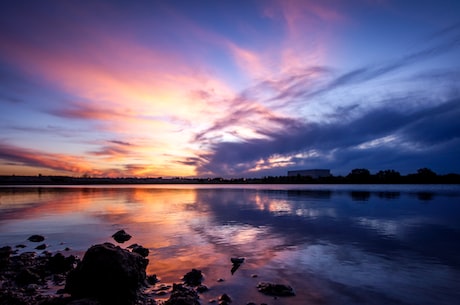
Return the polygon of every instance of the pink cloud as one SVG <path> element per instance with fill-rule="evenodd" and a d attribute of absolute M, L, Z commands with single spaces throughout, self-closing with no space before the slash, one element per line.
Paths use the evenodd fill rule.
<path fill-rule="evenodd" d="M 24 166 L 26 166 L 47 169 L 76 174 L 90 173 L 92 175 L 101 175 L 102 171 L 98 170 L 91 164 L 80 157 L 55 153 L 51 153 L 4 144 L 0 144 L 0 159 L 18 163 Z"/>

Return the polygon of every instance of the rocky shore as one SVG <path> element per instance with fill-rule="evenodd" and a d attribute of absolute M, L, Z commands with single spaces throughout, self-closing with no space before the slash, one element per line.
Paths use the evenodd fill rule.
<path fill-rule="evenodd" d="M 40 254 L 34 251 L 17 253 L 25 245 L 7 246 L 0 248 L 0 304 L 11 305 L 149 305 L 157 304 L 172 305 L 198 305 L 208 303 L 227 305 L 233 302 L 231 296 L 225 293 L 210 300 L 201 300 L 199 295 L 209 290 L 207 286 L 203 284 L 204 278 L 200 270 L 194 269 L 184 275 L 181 282 L 170 285 L 159 283 L 156 275 L 146 275 L 146 269 L 148 262 L 149 250 L 140 245 L 134 244 L 124 248 L 108 242 L 102 244 L 94 245 L 89 248 L 81 259 L 73 255 L 66 255 L 61 252 L 51 253 L 45 250 Z M 262 282 L 252 289 L 273 297 L 294 296 L 294 290 L 290 286 L 274 283 Z M 132 237 L 122 230 L 115 233 L 112 237 L 118 243 L 124 243 Z M 244 263 L 244 258 L 231 258 L 233 272 Z M 45 237 L 38 235 L 31 235 L 28 240 L 37 244 L 44 241 Z M 162 302 L 156 300 L 157 296 L 170 297 Z M 41 244 L 34 249 L 42 250 Z M 256 305 L 252 301 L 246 305 Z"/>

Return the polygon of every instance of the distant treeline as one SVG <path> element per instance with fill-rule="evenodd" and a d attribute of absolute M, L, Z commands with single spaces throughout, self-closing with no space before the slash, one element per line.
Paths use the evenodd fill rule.
<path fill-rule="evenodd" d="M 209 178 L 184 178 L 180 177 L 172 178 L 141 178 L 131 177 L 109 178 L 91 177 L 85 176 L 81 177 L 59 176 L 18 176 L 14 175 L 8 176 L 0 176 L 0 185 L 71 185 L 114 184 L 460 184 L 460 174 L 453 173 L 444 175 L 439 175 L 430 169 L 426 168 L 419 169 L 416 173 L 405 175 L 401 175 L 398 171 L 392 170 L 382 170 L 372 175 L 368 169 L 360 168 L 352 170 L 347 176 L 336 176 L 332 175 L 325 177 L 313 178 L 309 176 L 267 176 L 260 178 L 223 178 L 219 177 Z"/>
<path fill-rule="evenodd" d="M 307 183 L 336 184 L 460 184 L 460 174 L 453 173 L 444 175 L 439 175 L 430 169 L 426 168 L 418 169 L 416 173 L 405 175 L 401 175 L 398 171 L 392 170 L 382 170 L 372 175 L 368 169 L 362 168 L 358 168 L 352 170 L 347 176 L 334 176 L 314 178 L 307 176 L 282 176 L 276 177 L 268 176 L 261 179 L 265 183 Z"/>

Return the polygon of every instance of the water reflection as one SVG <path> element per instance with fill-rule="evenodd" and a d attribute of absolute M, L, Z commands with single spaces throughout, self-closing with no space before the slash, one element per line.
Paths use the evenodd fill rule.
<path fill-rule="evenodd" d="M 26 240 L 30 234 L 45 234 L 50 251 L 62 250 L 65 245 L 80 253 L 93 244 L 112 240 L 110 236 L 118 229 L 125 229 L 133 236 L 132 243 L 139 243 L 151 250 L 149 273 L 155 273 L 166 282 L 176 281 L 191 268 L 202 269 L 206 276 L 206 284 L 212 288 L 209 294 L 231 293 L 235 303 L 269 303 L 273 300 L 257 293 L 253 288 L 259 280 L 287 283 L 296 288 L 298 297 L 276 300 L 276 304 L 451 304 L 460 298 L 460 262 L 458 255 L 460 248 L 460 219 L 459 192 L 433 192 L 406 190 L 359 190 L 232 188 L 212 188 L 174 187 L 168 188 L 161 187 L 85 188 L 24 188 L 0 189 L 0 246 L 22 243 L 32 247 Z M 230 257 L 246 257 L 245 261 L 233 275 Z M 225 285 L 215 283 L 218 278 L 225 278 Z"/>

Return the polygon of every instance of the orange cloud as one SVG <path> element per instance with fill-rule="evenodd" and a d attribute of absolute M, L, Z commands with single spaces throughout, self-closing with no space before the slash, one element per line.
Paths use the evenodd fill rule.
<path fill-rule="evenodd" d="M 0 144 L 0 158 L 6 160 L 16 162 L 28 166 L 40 168 L 51 169 L 62 172 L 81 173 L 79 174 L 88 173 L 96 176 L 103 173 L 99 170 L 95 169 L 94 165 L 84 161 L 80 157 L 54 153 L 48 153 L 31 149 L 21 148 L 10 145 Z"/>

